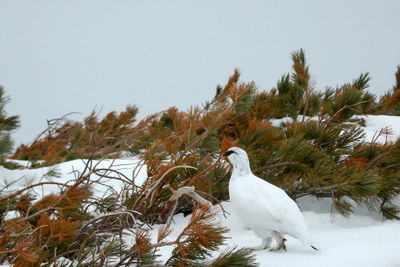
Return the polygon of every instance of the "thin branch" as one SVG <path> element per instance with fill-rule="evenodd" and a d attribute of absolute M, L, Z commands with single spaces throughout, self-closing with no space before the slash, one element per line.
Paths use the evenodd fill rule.
<path fill-rule="evenodd" d="M 96 169 L 94 170 L 94 174 L 95 174 L 101 177 L 101 178 L 105 178 L 118 180 L 128 184 L 132 186 L 136 186 L 135 184 L 131 182 L 129 178 L 120 172 L 115 170 L 109 169 Z M 107 172 L 115 173 L 121 176 L 126 179 L 123 179 L 119 177 L 112 176 L 105 174 L 101 174 L 97 172 L 102 172 L 100 171 Z"/>
<path fill-rule="evenodd" d="M 374 163 L 381 159 L 390 153 L 388 152 L 384 152 L 386 153 L 383 153 L 379 155 L 372 160 L 371 161 L 365 169 L 366 170 L 368 170 L 373 167 Z"/>
<path fill-rule="evenodd" d="M 307 192 L 312 193 L 310 192 L 321 191 L 330 191 L 338 188 L 349 184 L 349 181 L 348 181 L 338 184 L 322 187 L 313 187 L 308 189 Z"/>
<path fill-rule="evenodd" d="M 88 227 L 90 224 L 94 224 L 97 221 L 101 220 L 105 218 L 114 216 L 124 214 L 130 215 L 136 225 L 136 220 L 133 214 L 134 213 L 141 215 L 139 212 L 135 211 L 119 211 L 117 212 L 109 213 L 92 219 L 86 222 L 85 223 L 81 228 L 79 234 L 76 236 L 80 236 L 84 229 Z"/>
<path fill-rule="evenodd" d="M 0 202 L 1 202 L 9 198 L 13 197 L 22 193 L 25 191 L 38 186 L 47 185 L 57 185 L 67 187 L 72 187 L 63 183 L 53 182 L 42 182 L 38 183 L 32 184 L 23 188 L 19 190 L 4 196 L 0 197 Z"/>
<path fill-rule="evenodd" d="M 48 120 L 47 119 L 48 127 L 39 134 L 31 143 L 32 144 L 36 142 L 47 132 L 49 132 L 53 130 L 54 127 L 55 129 L 56 124 L 60 122 L 65 120 L 65 118 L 73 114 L 82 114 L 78 112 L 71 112 L 59 118 Z"/>
<path fill-rule="evenodd" d="M 181 168 L 193 169 L 198 170 L 198 169 L 192 166 L 184 165 L 177 165 L 179 166 L 175 166 L 169 169 L 155 182 L 146 189 L 145 189 L 143 193 L 139 196 L 134 205 L 134 208 L 144 197 L 144 199 L 148 199 L 150 196 L 150 201 L 149 206 L 153 205 L 152 204 L 153 198 L 154 200 L 155 191 L 157 188 L 162 182 L 165 177 L 171 172 L 176 169 Z"/>
<path fill-rule="evenodd" d="M 261 167 L 258 168 L 253 171 L 256 172 L 262 171 L 268 169 L 277 168 L 275 167 L 280 167 L 288 165 L 292 165 L 299 164 L 299 162 L 290 162 L 286 161 L 288 162 L 280 162 L 273 164 Z"/>
<path fill-rule="evenodd" d="M 53 206 L 40 210 L 37 212 L 29 216 L 24 218 L 24 220 L 29 220 L 41 214 L 54 209 L 56 208 L 54 206 L 56 205 L 51 205 Z"/>
<path fill-rule="evenodd" d="M 394 163 L 396 164 L 392 164 L 387 166 L 382 169 L 384 171 L 388 170 L 388 169 L 396 167 L 400 165 L 400 163 Z"/>
<path fill-rule="evenodd" d="M 223 215 L 226 219 L 227 218 L 226 214 L 230 215 L 230 213 L 224 209 L 223 204 L 222 206 L 222 201 L 221 201 L 215 197 L 207 193 L 200 191 L 196 191 L 200 194 L 202 194 L 213 199 L 213 200 L 217 202 L 217 203 L 220 207 Z"/>
<path fill-rule="evenodd" d="M 348 105 L 344 106 L 338 110 L 335 114 L 331 116 L 323 129 L 323 131 L 320 136 L 318 140 L 318 143 L 320 143 L 321 139 L 325 134 L 332 122 L 338 115 L 347 109 L 351 109 L 354 111 L 360 112 L 358 110 L 354 110 L 353 108 L 359 105 L 370 102 L 368 101 L 363 101 L 350 105 Z"/>
<path fill-rule="evenodd" d="M 317 186 L 311 187 L 304 191 L 303 193 L 296 195 L 296 198 L 302 197 L 313 194 L 324 197 L 326 195 L 324 194 L 330 192 L 333 194 L 334 190 L 338 188 L 349 184 L 349 181 L 338 184 L 331 185 L 325 186 Z"/>

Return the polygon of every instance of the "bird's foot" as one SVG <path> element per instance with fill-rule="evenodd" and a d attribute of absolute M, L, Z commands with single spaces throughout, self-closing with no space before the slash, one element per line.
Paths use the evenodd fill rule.
<path fill-rule="evenodd" d="M 287 250 L 286 251 L 286 246 L 285 241 L 287 240 L 283 238 L 281 242 L 279 243 L 277 247 L 273 248 L 272 248 L 268 251 L 273 252 L 277 252 L 283 250 L 286 252 Z"/>
<path fill-rule="evenodd" d="M 248 249 L 255 251 L 264 250 L 269 248 L 269 247 L 262 244 L 262 245 L 257 246 L 253 247 L 249 247 Z"/>
<path fill-rule="evenodd" d="M 262 250 L 267 249 L 271 248 L 270 247 L 270 246 L 272 239 L 273 238 L 270 237 L 262 239 L 262 243 L 259 246 L 248 248 L 254 251 Z"/>

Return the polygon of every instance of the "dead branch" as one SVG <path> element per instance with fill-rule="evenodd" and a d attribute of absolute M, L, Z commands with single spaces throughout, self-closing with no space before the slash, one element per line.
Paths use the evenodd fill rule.
<path fill-rule="evenodd" d="M 179 166 L 175 166 L 169 169 L 156 181 L 146 189 L 144 189 L 144 192 L 140 194 L 134 205 L 134 207 L 136 207 L 138 203 L 144 199 L 148 200 L 150 196 L 150 199 L 149 206 L 151 206 L 153 202 L 152 202 L 154 198 L 155 192 L 158 187 L 166 176 L 171 172 L 176 169 L 181 168 L 193 169 L 198 170 L 198 169 L 192 166 L 184 165 L 177 165 Z"/>
<path fill-rule="evenodd" d="M 224 209 L 223 204 L 222 206 L 222 201 L 219 200 L 215 197 L 211 195 L 204 192 L 198 191 L 196 191 L 200 194 L 206 195 L 206 196 L 211 198 L 220 206 L 222 213 L 225 218 L 227 218 L 226 214 L 230 215 L 230 213 Z"/>
<path fill-rule="evenodd" d="M 39 183 L 32 184 L 23 188 L 19 190 L 4 196 L 0 197 L 0 202 L 4 201 L 9 198 L 16 196 L 28 190 L 38 186 L 47 185 L 54 185 L 63 186 L 68 188 L 72 186 L 62 183 L 54 182 L 41 182 Z"/>
<path fill-rule="evenodd" d="M 106 178 L 111 179 L 122 181 L 124 183 L 126 183 L 132 186 L 135 186 L 136 188 L 136 185 L 130 181 L 128 177 L 125 176 L 125 175 L 118 171 L 110 169 L 96 169 L 95 168 L 94 173 L 102 178 Z M 98 172 L 107 172 L 114 173 L 126 179 L 123 179 L 119 177 L 112 176 L 105 174 L 101 174 Z"/>
<path fill-rule="evenodd" d="M 173 193 L 169 200 L 167 201 L 173 201 L 177 200 L 182 196 L 185 194 L 189 196 L 199 203 L 199 204 L 204 205 L 210 207 L 212 207 L 212 203 L 209 201 L 205 199 L 195 192 L 195 187 L 193 186 L 185 186 L 180 188 L 174 191 L 170 185 L 166 185 L 165 188 L 169 188 Z"/>
<path fill-rule="evenodd" d="M 32 144 L 38 141 L 45 133 L 49 132 L 54 131 L 59 123 L 65 121 L 65 118 L 71 115 L 76 114 L 81 114 L 77 112 L 71 112 L 59 118 L 48 120 L 47 121 L 48 127 L 39 134 L 31 143 Z"/>
<path fill-rule="evenodd" d="M 161 212 L 157 221 L 161 222 L 165 219 L 160 217 L 164 214 L 168 214 L 167 221 L 166 225 L 169 225 L 176 210 L 178 204 L 178 200 L 184 195 L 187 195 L 197 202 L 202 206 L 206 206 L 207 208 L 211 208 L 213 204 L 209 201 L 200 196 L 199 194 L 195 192 L 195 187 L 193 186 L 187 186 L 181 187 L 175 191 L 170 185 L 166 185 L 162 188 L 166 188 L 169 189 L 172 193 L 172 194 L 164 208 L 165 210 L 161 211 Z M 171 205 L 173 206 L 171 209 Z"/>

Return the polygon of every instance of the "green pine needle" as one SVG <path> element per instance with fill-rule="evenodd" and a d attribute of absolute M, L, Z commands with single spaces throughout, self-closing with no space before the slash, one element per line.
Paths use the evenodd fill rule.
<path fill-rule="evenodd" d="M 237 250 L 235 246 L 234 248 L 228 249 L 221 253 L 219 257 L 214 260 L 210 263 L 203 266 L 212 267 L 254 267 L 259 266 L 257 262 L 256 264 L 256 259 L 251 250 L 244 248 L 238 249 Z"/>

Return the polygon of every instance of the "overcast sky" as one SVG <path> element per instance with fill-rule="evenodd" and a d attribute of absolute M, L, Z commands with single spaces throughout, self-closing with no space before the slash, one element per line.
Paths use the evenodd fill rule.
<path fill-rule="evenodd" d="M 129 103 L 139 106 L 140 118 L 174 105 L 183 110 L 193 105 L 202 104 L 214 96 L 216 84 L 224 84 L 235 68 L 241 69 L 243 81 L 254 80 L 262 91 L 273 87 L 282 74 L 291 71 L 290 53 L 301 48 L 305 49 L 309 64 L 318 89 L 350 82 L 362 72 L 370 72 L 372 78 L 370 91 L 379 95 L 393 87 L 394 73 L 400 61 L 400 28 L 399 23 L 400 1 L 342 0 L 331 1 L 205 0 L 198 1 L 178 0 L 107 0 L 0 0 L 0 83 L 12 99 L 6 108 L 9 115 L 20 115 L 22 127 L 12 135 L 17 144 L 28 143 L 46 127 L 46 119 L 56 118 L 71 112 L 79 112 L 83 115 L 70 117 L 78 120 L 95 109 L 103 114 L 110 111 L 122 111 Z"/>

